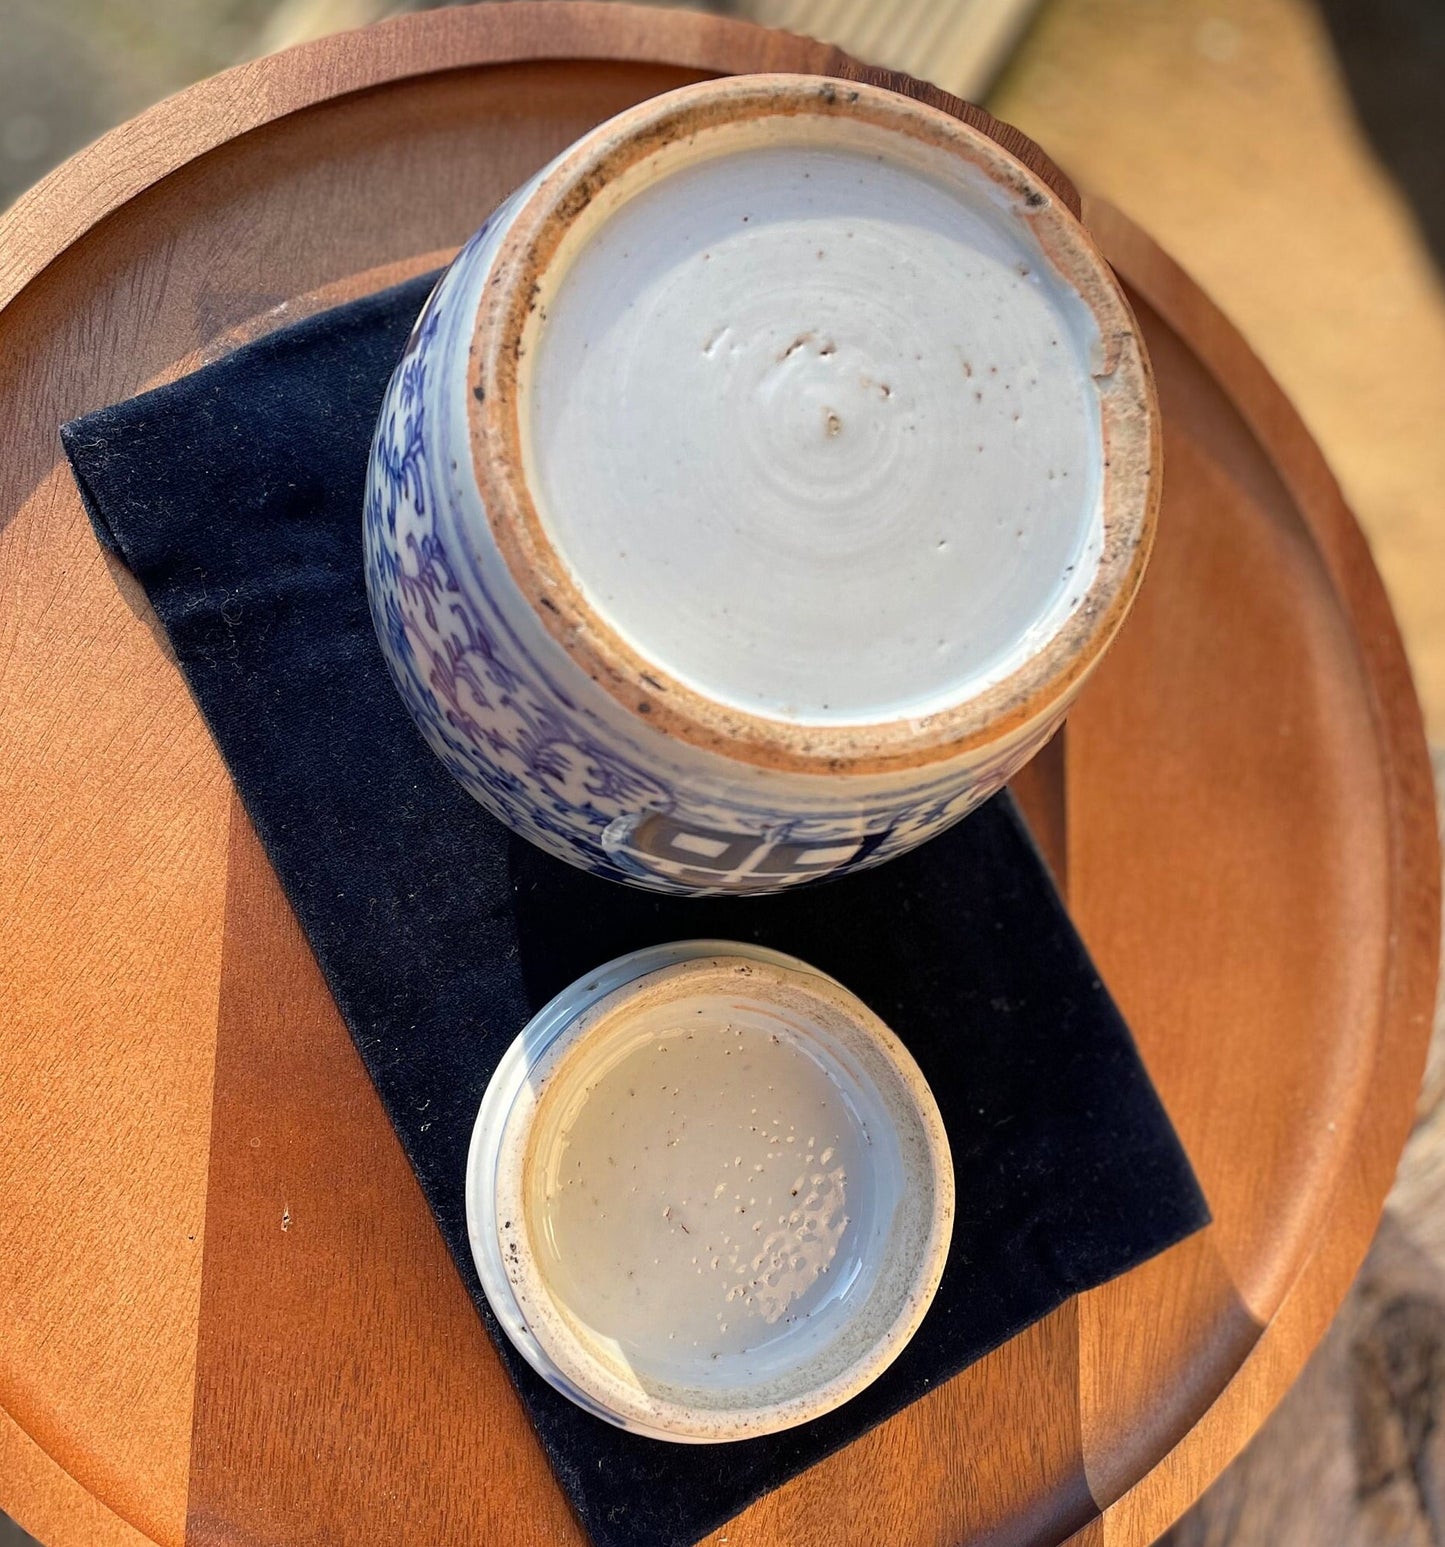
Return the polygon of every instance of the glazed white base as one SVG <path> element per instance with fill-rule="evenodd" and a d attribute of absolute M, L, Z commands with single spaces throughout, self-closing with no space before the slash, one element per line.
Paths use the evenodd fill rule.
<path fill-rule="evenodd" d="M 1102 535 L 1100 417 L 1091 368 L 1094 319 L 1041 255 L 1020 200 L 956 157 L 934 167 L 902 163 L 892 150 L 750 143 L 668 171 L 596 225 L 549 293 L 528 376 L 531 474 L 543 523 L 590 605 L 641 654 L 707 697 L 751 712 L 806 724 L 881 722 L 923 715 L 968 697 L 1008 675 L 1057 631 L 1091 581 Z"/>
<path fill-rule="evenodd" d="M 829 1040 L 806 1022 L 806 1007 L 711 991 L 638 1009 L 597 1030 L 555 1076 L 533 1122 L 526 1191 L 532 1250 L 548 1290 L 582 1337 L 605 1346 L 643 1387 L 755 1386 L 794 1372 L 831 1341 L 871 1287 L 905 1180 L 888 1112 L 876 1092 L 831 1054 Z"/>

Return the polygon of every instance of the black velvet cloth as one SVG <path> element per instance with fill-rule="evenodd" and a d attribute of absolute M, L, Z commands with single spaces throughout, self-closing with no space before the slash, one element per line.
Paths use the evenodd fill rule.
<path fill-rule="evenodd" d="M 100 538 L 143 583 L 310 941 L 479 1311 L 496 1334 L 469 1255 L 463 1211 L 464 1154 L 482 1092 L 499 1056 L 536 1008 L 573 978 L 625 950 L 682 937 L 737 938 L 795 953 L 838 977 L 883 1016 L 910 1048 L 935 1092 L 950 1134 L 960 1205 L 946 1276 L 920 1332 L 885 1376 L 837 1412 L 787 1433 L 731 1445 L 683 1447 L 628 1435 L 588 1416 L 548 1388 L 498 1334 L 498 1345 L 576 1512 L 601 1547 L 682 1547 L 1081 1291 L 1112 1278 L 1203 1225 L 1207 1206 L 1120 1016 L 1094 970 L 1009 798 L 1000 797 L 929 845 L 876 871 L 767 899 L 669 899 L 623 888 L 573 870 L 513 837 L 455 785 L 415 732 L 383 666 L 363 595 L 360 522 L 364 467 L 381 393 L 431 281 L 419 280 L 286 328 L 164 388 L 65 426 L 61 435 Z"/>

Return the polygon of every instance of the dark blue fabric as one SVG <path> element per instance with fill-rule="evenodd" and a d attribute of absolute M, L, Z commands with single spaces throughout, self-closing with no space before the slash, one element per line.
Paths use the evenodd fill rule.
<path fill-rule="evenodd" d="M 383 388 L 430 282 L 421 280 L 285 329 L 167 387 L 65 426 L 61 434 L 100 538 L 142 581 L 306 932 L 479 1310 L 495 1334 L 468 1252 L 463 1211 L 464 1154 L 480 1096 L 498 1057 L 535 1009 L 568 981 L 616 954 L 656 941 L 703 936 L 759 941 L 811 960 L 859 993 L 907 1042 L 936 1094 L 950 1134 L 961 1206 L 946 1276 L 922 1330 L 883 1378 L 832 1416 L 781 1435 L 728 1446 L 680 1447 L 623 1434 L 585 1415 L 543 1384 L 500 1336 L 497 1342 L 574 1508 L 602 1547 L 682 1547 L 1079 1292 L 1119 1274 L 1203 1225 L 1207 1207 L 1116 1008 L 1100 982 L 1008 797 L 1000 797 L 932 844 L 877 871 L 768 899 L 677 900 L 631 891 L 574 871 L 515 839 L 455 786 L 415 733 L 384 670 L 368 617 L 360 561 L 360 508 L 369 438 Z"/>

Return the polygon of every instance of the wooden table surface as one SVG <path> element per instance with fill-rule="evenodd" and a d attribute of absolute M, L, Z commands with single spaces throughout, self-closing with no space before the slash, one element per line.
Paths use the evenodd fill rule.
<path fill-rule="evenodd" d="M 0 1004 L 0 1319 L 0 1504 L 48 1543 L 538 1542 L 579 1538 L 138 588 L 95 547 L 54 438 L 61 419 L 176 375 L 248 336 L 442 259 L 506 189 L 589 124 L 644 94 L 708 73 L 764 68 L 844 69 L 834 52 L 710 17 L 521 4 L 433 13 L 305 48 L 204 83 L 91 148 L 24 199 L 0 226 L 0 407 L 7 453 L 0 470 Z M 1133 291 L 1158 369 L 1166 422 L 1166 496 L 1157 558 L 1134 618 L 1070 722 L 1067 755 L 1033 772 L 1031 797 L 1067 874 L 1071 907 L 1129 1019 L 1217 1214 L 1211 1229 L 1115 1283 L 1084 1296 L 843 1452 L 758 1503 L 719 1534 L 736 1543 L 1010 1540 L 1145 1543 L 1177 1515 L 1251 1434 L 1305 1361 L 1364 1254 L 1412 1112 L 1433 992 L 1438 900 L 1432 798 L 1417 709 L 1389 610 L 1359 533 L 1304 428 L 1247 348 L 1194 285 L 1125 219 L 1093 205 L 1086 216 Z"/>

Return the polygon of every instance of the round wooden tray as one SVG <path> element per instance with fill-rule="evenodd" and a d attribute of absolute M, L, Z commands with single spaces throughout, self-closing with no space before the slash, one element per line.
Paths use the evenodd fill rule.
<path fill-rule="evenodd" d="M 446 1253 L 323 983 L 137 586 L 101 557 L 60 454 L 55 427 L 308 311 L 441 262 L 503 193 L 584 128 L 642 96 L 709 74 L 770 68 L 847 71 L 835 50 L 715 18 L 600 6 L 522 4 L 424 14 L 245 66 L 180 95 L 76 157 L 0 220 L 0 975 L 0 1503 L 49 1544 L 553 1543 L 581 1537 Z M 1080 1298 L 888 1423 L 746 1511 L 719 1535 L 741 1544 L 995 1541 L 1146 1544 L 1194 1498 L 1263 1420 L 1325 1327 L 1365 1251 L 1410 1120 L 1433 998 L 1438 900 L 1433 802 L 1419 718 L 1392 618 L 1362 539 L 1301 423 L 1235 332 L 1172 262 L 1113 210 L 1085 214 L 1131 289 L 1154 354 L 1166 419 L 1166 497 L 1156 558 L 1136 613 L 1070 722 L 1067 747 L 1029 770 L 1027 796 L 1093 951 L 1127 1014 L 1217 1215 L 1214 1226 L 1125 1278 Z"/>

